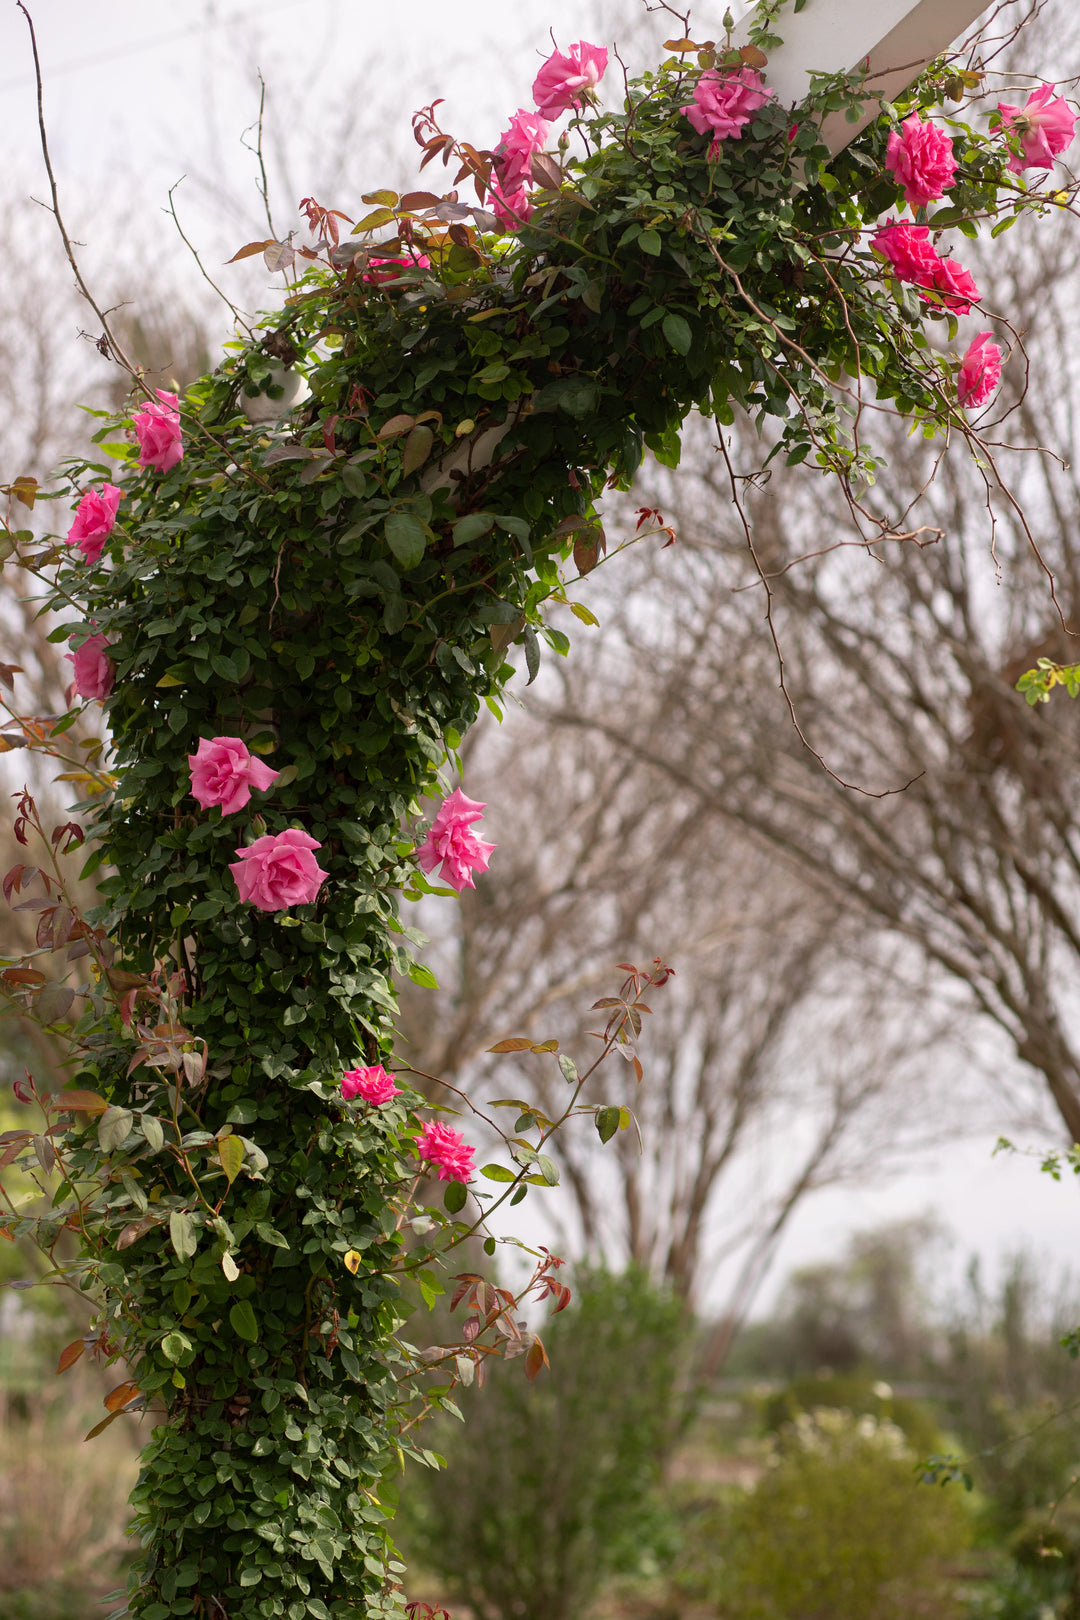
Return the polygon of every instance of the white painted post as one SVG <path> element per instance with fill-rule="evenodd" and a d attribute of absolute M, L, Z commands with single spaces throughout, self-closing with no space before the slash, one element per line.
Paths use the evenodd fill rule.
<path fill-rule="evenodd" d="M 763 75 L 783 103 L 794 106 L 808 94 L 810 73 L 850 72 L 868 62 L 867 88 L 874 92 L 859 123 L 848 123 L 842 113 L 827 120 L 823 130 L 831 150 L 839 152 L 878 111 L 878 98 L 889 100 L 900 94 L 934 57 L 940 54 L 973 23 L 985 6 L 985 0 L 809 0 L 804 10 L 795 15 L 787 5 L 779 14 L 774 30 L 784 44 L 771 55 Z M 745 14 L 736 26 L 733 41 L 737 46 L 747 42 L 748 22 Z"/>

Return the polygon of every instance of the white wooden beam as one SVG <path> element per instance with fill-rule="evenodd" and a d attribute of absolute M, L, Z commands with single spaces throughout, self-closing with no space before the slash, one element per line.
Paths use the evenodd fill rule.
<path fill-rule="evenodd" d="M 810 73 L 850 72 L 869 61 L 867 88 L 874 92 L 859 123 L 848 123 L 842 113 L 827 120 L 823 131 L 832 150 L 837 152 L 877 115 L 879 97 L 888 101 L 900 94 L 925 66 L 965 32 L 985 8 L 986 0 L 809 0 L 804 10 L 796 15 L 785 5 L 774 28 L 784 44 L 771 55 L 763 77 L 784 103 L 793 106 L 808 94 Z M 735 27 L 734 44 L 747 43 L 748 21 L 745 14 Z"/>

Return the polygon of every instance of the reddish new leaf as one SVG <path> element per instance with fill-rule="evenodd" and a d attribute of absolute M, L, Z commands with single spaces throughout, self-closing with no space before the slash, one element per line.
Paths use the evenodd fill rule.
<path fill-rule="evenodd" d="M 64 1348 L 60 1355 L 57 1370 L 58 1374 L 65 1372 L 81 1358 L 85 1350 L 85 1341 L 80 1338 Z"/>
<path fill-rule="evenodd" d="M 140 1392 L 136 1381 L 128 1380 L 117 1386 L 108 1393 L 104 1399 L 104 1405 L 109 1412 L 116 1413 L 122 1411 Z"/>
<path fill-rule="evenodd" d="M 490 1053 L 503 1053 L 533 1050 L 533 1042 L 525 1037 L 506 1038 L 486 1050 Z"/>
<path fill-rule="evenodd" d="M 535 1380 L 542 1368 L 551 1366 L 541 1340 L 536 1336 L 530 1345 L 525 1358 L 525 1369 L 527 1378 L 531 1381 Z"/>

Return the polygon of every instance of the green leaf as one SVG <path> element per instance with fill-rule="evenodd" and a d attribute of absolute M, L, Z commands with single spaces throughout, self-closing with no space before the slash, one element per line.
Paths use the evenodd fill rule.
<path fill-rule="evenodd" d="M 99 1118 L 97 1132 L 99 1145 L 104 1153 L 108 1153 L 123 1144 L 130 1135 L 135 1117 L 131 1111 L 111 1104 Z"/>
<path fill-rule="evenodd" d="M 458 1212 L 464 1207 L 467 1197 L 467 1187 L 459 1181 L 449 1181 L 444 1194 L 444 1206 L 448 1213 L 453 1214 Z"/>
<path fill-rule="evenodd" d="M 602 1142 L 606 1143 L 615 1135 L 619 1128 L 620 1122 L 620 1107 L 609 1105 L 597 1108 L 594 1118 L 596 1128 Z"/>
<path fill-rule="evenodd" d="M 577 1083 L 579 1078 L 578 1071 L 575 1064 L 571 1058 L 564 1054 L 560 1054 L 558 1060 L 560 1068 L 567 1082 L 573 1084 Z"/>
<path fill-rule="evenodd" d="M 236 1281 L 240 1274 L 238 1265 L 233 1255 L 227 1252 L 222 1255 L 221 1262 L 221 1268 L 224 1275 L 228 1281 L 232 1282 Z"/>
<path fill-rule="evenodd" d="M 139 1117 L 143 1136 L 152 1152 L 159 1152 L 164 1144 L 164 1132 L 162 1124 L 155 1116 L 144 1114 Z"/>
<path fill-rule="evenodd" d="M 193 1257 L 196 1252 L 198 1239 L 195 1224 L 191 1214 L 175 1211 L 170 1214 L 169 1221 L 170 1240 L 177 1256 L 182 1262 Z"/>
<path fill-rule="evenodd" d="M 429 534 L 427 527 L 412 514 L 398 511 L 390 513 L 386 519 L 384 529 L 388 546 L 405 572 L 415 568 L 423 558 Z"/>
<path fill-rule="evenodd" d="M 664 316 L 662 327 L 664 335 L 672 349 L 683 357 L 689 353 L 692 345 L 692 334 L 689 324 L 683 316 L 676 313 L 669 313 Z"/>
<path fill-rule="evenodd" d="M 259 1335 L 258 1324 L 251 1304 L 247 1300 L 238 1302 L 229 1308 L 229 1321 L 235 1333 L 241 1338 L 252 1343 L 257 1342 Z"/>
<path fill-rule="evenodd" d="M 452 532 L 454 546 L 467 544 L 483 536 L 493 527 L 495 520 L 492 514 L 480 512 L 471 512 L 462 517 L 454 524 Z"/>
<path fill-rule="evenodd" d="M 516 1174 L 505 1166 L 493 1163 L 481 1167 L 480 1173 L 489 1180 L 502 1183 L 513 1182 L 516 1178 Z"/>
<path fill-rule="evenodd" d="M 182 1333 L 178 1331 L 173 1331 L 165 1335 L 161 1343 L 161 1352 L 168 1361 L 175 1365 L 179 1362 L 185 1353 L 191 1351 L 192 1347 L 190 1340 Z"/>
<path fill-rule="evenodd" d="M 425 425 L 419 425 L 412 430 L 405 442 L 403 461 L 403 472 L 406 477 L 416 471 L 429 457 L 434 441 L 433 429 Z"/>
<path fill-rule="evenodd" d="M 409 967 L 408 976 L 413 982 L 425 988 L 438 989 L 438 982 L 432 970 L 423 964 L 412 962 Z"/>
<path fill-rule="evenodd" d="M 637 239 L 638 245 L 645 254 L 654 257 L 658 257 L 662 250 L 662 242 L 658 233 L 652 229 L 647 229 L 642 231 Z"/>
<path fill-rule="evenodd" d="M 536 1164 L 548 1185 L 557 1185 L 559 1181 L 559 1170 L 554 1161 L 547 1155 L 541 1153 L 537 1156 Z"/>
<path fill-rule="evenodd" d="M 523 635 L 528 676 L 527 685 L 531 685 L 536 678 L 539 672 L 541 660 L 539 644 L 535 629 L 532 625 L 526 625 Z"/>

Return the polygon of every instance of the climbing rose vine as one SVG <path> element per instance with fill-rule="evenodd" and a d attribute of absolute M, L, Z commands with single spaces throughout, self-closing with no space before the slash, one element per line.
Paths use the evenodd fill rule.
<path fill-rule="evenodd" d="M 800 462 L 839 480 L 864 541 L 904 539 L 874 502 L 876 408 L 891 405 L 944 448 L 961 436 L 983 469 L 994 457 L 971 413 L 1002 395 L 1013 346 L 1007 312 L 988 312 L 955 239 L 1074 202 L 1057 164 L 1075 133 L 1072 106 L 1042 85 L 1017 109 L 970 68 L 943 60 L 834 154 L 821 125 L 863 105 L 858 76 L 819 81 L 802 107 L 783 107 L 768 83 L 769 4 L 749 44 L 676 38 L 649 72 L 613 89 L 606 47 L 581 41 L 551 55 L 491 151 L 441 128 L 434 104 L 413 120 L 430 191 L 372 190 L 350 211 L 305 197 L 299 207 L 311 235 L 241 245 L 286 276 L 287 293 L 182 395 L 134 381 L 129 409 L 101 423 L 95 454 L 65 467 L 75 518 L 56 545 L 8 525 L 7 556 L 46 586 L 80 700 L 67 715 L 20 723 L 29 742 L 65 758 L 69 729 L 104 711 L 109 749 L 88 742 L 75 820 L 46 828 L 28 792 L 17 802 L 15 836 L 34 851 L 5 875 L 4 898 L 38 913 L 38 949 L 0 971 L 4 998 L 72 1045 L 71 1083 L 55 1094 L 19 1083 L 34 1122 L 2 1144 L 0 1164 L 50 1163 L 59 1175 L 48 1215 L 8 1210 L 5 1233 L 36 1238 L 96 1311 L 94 1329 L 64 1354 L 126 1363 L 102 1424 L 145 1411 L 151 1429 L 133 1502 L 142 1549 L 131 1574 L 130 1611 L 142 1620 L 401 1617 L 406 1599 L 388 1530 L 404 1458 L 431 1464 L 418 1424 L 500 1352 L 542 1373 L 544 1345 L 521 1321 L 521 1298 L 568 1298 L 545 1249 L 516 1294 L 453 1264 L 462 1244 L 496 1248 L 498 1211 L 558 1182 L 557 1131 L 590 1124 L 604 1143 L 633 1124 L 628 1110 L 603 1102 L 603 1061 L 618 1047 L 642 1080 L 637 1043 L 648 1001 L 673 970 L 623 966 L 594 1060 L 580 1068 L 555 1037 L 507 1036 L 489 1048 L 501 1062 L 557 1064 L 567 1103 L 554 1119 L 508 1097 L 463 1131 L 434 1116 L 475 1110 L 469 1091 L 414 1071 L 394 1043 L 396 983 L 434 984 L 409 905 L 499 883 L 498 850 L 477 829 L 486 808 L 459 783 L 462 738 L 485 707 L 500 716 L 507 682 L 535 678 L 545 654 L 566 655 L 570 619 L 595 625 L 581 582 L 626 544 L 676 540 L 658 510 L 640 507 L 632 534 L 604 513 L 605 492 L 629 490 L 646 450 L 673 468 L 690 411 L 713 423 L 724 457 L 737 413 L 756 424 L 759 458 L 730 481 Z M 448 1282 L 458 1340 L 422 1353 L 410 1338 L 409 1315 L 438 1301 Z M 80 910 L 74 867 L 100 883 L 100 908 Z M 33 480 L 15 479 L 8 500 L 31 502 Z"/>

